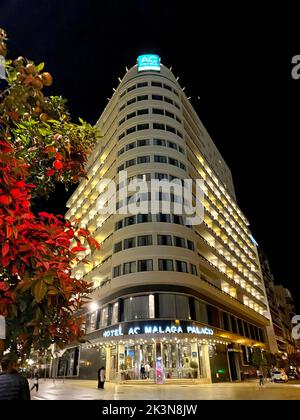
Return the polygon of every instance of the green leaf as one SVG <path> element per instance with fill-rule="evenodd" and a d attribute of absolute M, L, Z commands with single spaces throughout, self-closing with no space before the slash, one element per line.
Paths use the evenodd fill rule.
<path fill-rule="evenodd" d="M 33 294 L 35 298 L 37 303 L 41 302 L 45 296 L 47 292 L 47 287 L 43 280 L 41 280 L 37 282 L 33 288 Z"/>
<path fill-rule="evenodd" d="M 42 62 L 40 64 L 36 66 L 37 71 L 39 72 L 44 69 L 45 64 L 46 63 Z"/>

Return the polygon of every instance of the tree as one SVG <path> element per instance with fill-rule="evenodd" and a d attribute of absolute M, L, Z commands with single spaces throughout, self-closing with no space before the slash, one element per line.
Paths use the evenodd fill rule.
<path fill-rule="evenodd" d="M 37 197 L 47 197 L 54 191 L 57 181 L 67 186 L 85 176 L 84 166 L 89 152 L 96 140 L 96 132 L 91 126 L 81 120 L 79 125 L 72 123 L 64 99 L 55 96 L 47 97 L 42 92 L 43 87 L 51 85 L 53 77 L 47 72 L 43 72 L 44 64 L 36 65 L 32 62 L 20 56 L 17 60 L 6 60 L 7 80 L 1 82 L 4 86 L 0 93 L 0 314 L 6 318 L 7 332 L 7 340 L 0 340 L 0 357 L 4 349 L 11 349 L 17 352 L 23 357 L 33 349 L 42 351 L 54 342 L 61 346 L 71 341 L 77 341 L 82 335 L 82 318 L 76 315 L 86 301 L 91 285 L 72 277 L 72 265 L 77 263 L 87 249 L 91 252 L 100 245 L 90 236 L 88 231 L 80 228 L 78 221 L 66 221 L 63 217 L 43 212 L 36 214 L 32 211 L 32 204 Z M 5 31 L 0 29 L 0 54 L 6 55 L 7 51 L 6 43 L 7 39 Z"/>

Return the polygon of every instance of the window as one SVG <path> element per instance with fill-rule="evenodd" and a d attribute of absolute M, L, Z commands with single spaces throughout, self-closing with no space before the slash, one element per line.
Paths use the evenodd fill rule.
<path fill-rule="evenodd" d="M 127 101 L 127 106 L 132 104 L 136 102 L 136 98 L 132 98 L 131 100 Z"/>
<path fill-rule="evenodd" d="M 159 294 L 159 314 L 160 318 L 183 319 L 190 319 L 189 298 L 183 295 L 176 295 L 161 293 L 163 294 Z"/>
<path fill-rule="evenodd" d="M 137 272 L 136 271 L 136 261 L 132 261 L 134 262 L 128 262 L 123 264 L 123 275 L 133 273 Z"/>
<path fill-rule="evenodd" d="M 136 239 L 134 238 L 128 238 L 124 240 L 124 250 L 127 249 L 128 249 L 132 248 L 136 246 Z"/>
<path fill-rule="evenodd" d="M 154 162 L 159 163 L 167 163 L 167 158 L 166 156 L 156 155 L 154 157 Z"/>
<path fill-rule="evenodd" d="M 120 94 L 120 98 L 122 98 L 126 93 L 126 91 L 124 91 Z"/>
<path fill-rule="evenodd" d="M 144 146 L 148 146 L 150 143 L 149 139 L 141 139 L 143 140 L 138 140 L 137 142 L 137 146 L 140 147 Z"/>
<path fill-rule="evenodd" d="M 166 146 L 166 140 L 162 139 L 153 139 L 153 144 L 159 146 Z"/>
<path fill-rule="evenodd" d="M 176 102 L 174 102 L 175 107 L 178 109 L 180 109 L 180 107 L 178 103 Z"/>
<path fill-rule="evenodd" d="M 176 271 L 180 272 L 184 272 L 186 273 L 188 272 L 187 267 L 187 263 L 184 261 L 182 261 L 176 260 Z"/>
<path fill-rule="evenodd" d="M 88 314 L 86 318 L 86 333 L 89 333 L 98 329 L 98 316 L 99 312 L 97 311 L 94 312 L 89 314 Z"/>
<path fill-rule="evenodd" d="M 153 129 L 165 130 L 165 128 L 164 124 L 157 123 L 153 123 Z"/>
<path fill-rule="evenodd" d="M 186 170 L 186 166 L 181 162 L 180 163 L 180 167 L 182 170 Z"/>
<path fill-rule="evenodd" d="M 173 262 L 173 260 L 167 259 L 158 259 L 158 269 L 161 271 L 174 271 Z"/>
<path fill-rule="evenodd" d="M 223 312 L 223 326 L 225 330 L 229 331 L 231 330 L 230 326 L 230 322 L 229 315 L 225 312 Z"/>
<path fill-rule="evenodd" d="M 157 114 L 164 115 L 164 113 L 163 109 L 153 108 L 152 111 L 153 114 Z"/>
<path fill-rule="evenodd" d="M 183 137 L 182 133 L 178 130 L 177 129 L 177 134 L 180 138 L 184 138 Z"/>
<path fill-rule="evenodd" d="M 231 320 L 231 331 L 234 333 L 238 333 L 237 325 L 237 321 L 236 318 L 232 315 L 230 316 Z"/>
<path fill-rule="evenodd" d="M 185 239 L 180 237 L 174 236 L 174 246 L 181 247 L 185 247 Z"/>
<path fill-rule="evenodd" d="M 163 101 L 163 96 L 159 95 L 152 95 L 152 100 L 158 100 Z"/>
<path fill-rule="evenodd" d="M 125 122 L 125 117 L 119 121 L 119 126 L 123 123 Z"/>
<path fill-rule="evenodd" d="M 124 170 L 124 164 L 120 165 L 117 169 L 117 172 L 121 172 L 120 171 Z"/>
<path fill-rule="evenodd" d="M 135 296 L 125 299 L 124 300 L 124 321 L 128 321 L 136 319 L 145 319 L 149 318 L 149 297 L 148 295 L 146 296 Z"/>
<path fill-rule="evenodd" d="M 182 225 L 183 224 L 183 220 L 182 216 L 178 215 L 175 215 L 174 213 L 173 218 L 173 223 Z"/>
<path fill-rule="evenodd" d="M 168 147 L 174 149 L 176 149 L 177 151 L 177 147 L 176 143 L 174 143 L 170 141 L 168 141 Z"/>
<path fill-rule="evenodd" d="M 131 159 L 127 161 L 126 162 L 126 168 L 133 166 L 136 164 L 136 159 Z"/>
<path fill-rule="evenodd" d="M 119 322 L 119 304 L 120 303 L 116 302 L 112 305 L 112 307 L 111 324 L 113 325 Z"/>
<path fill-rule="evenodd" d="M 139 260 L 138 263 L 138 270 L 139 272 L 148 271 L 152 271 L 153 269 L 153 260 L 151 259 L 148 259 L 144 260 Z"/>
<path fill-rule="evenodd" d="M 150 214 L 138 214 L 137 217 L 137 223 L 144 223 L 151 222 L 152 220 L 152 215 Z"/>
<path fill-rule="evenodd" d="M 170 214 L 158 213 L 156 217 L 157 218 L 157 222 L 162 222 L 171 223 L 171 216 Z"/>
<path fill-rule="evenodd" d="M 157 244 L 160 245 L 172 246 L 172 239 L 171 235 L 158 235 L 157 238 Z"/>
<path fill-rule="evenodd" d="M 124 153 L 125 149 L 124 151 L 124 148 L 120 149 L 118 152 L 118 156 L 119 156 Z"/>
<path fill-rule="evenodd" d="M 175 134 L 176 132 L 175 128 L 172 127 L 167 125 L 166 127 L 166 131 L 167 131 L 171 132 Z"/>
<path fill-rule="evenodd" d="M 169 117 L 174 119 L 175 117 L 176 116 L 172 113 L 166 110 L 165 113 L 165 115 Z"/>
<path fill-rule="evenodd" d="M 208 322 L 207 308 L 205 304 L 197 300 L 195 300 L 195 320 L 201 322 L 205 324 L 209 323 Z"/>
<path fill-rule="evenodd" d="M 139 101 L 148 100 L 148 95 L 141 95 L 137 97 L 138 102 Z"/>
<path fill-rule="evenodd" d="M 127 135 L 132 133 L 136 131 L 136 127 L 134 126 L 126 130 L 126 133 Z"/>
<path fill-rule="evenodd" d="M 130 150 L 136 147 L 136 143 L 134 142 L 132 142 L 126 145 L 126 151 Z"/>
<path fill-rule="evenodd" d="M 169 159 L 169 164 L 175 166 L 179 167 L 178 166 L 179 164 L 177 159 L 171 158 L 169 157 L 168 161 Z"/>
<path fill-rule="evenodd" d="M 244 332 L 242 320 L 238 318 L 237 320 L 238 326 L 238 330 L 240 335 L 244 336 Z"/>
<path fill-rule="evenodd" d="M 146 163 L 150 163 L 150 156 L 141 156 L 137 158 L 137 163 L 139 164 Z"/>
<path fill-rule="evenodd" d="M 176 116 L 176 121 L 180 123 L 182 122 L 180 118 Z"/>
<path fill-rule="evenodd" d="M 151 82 L 151 86 L 158 87 L 162 87 L 162 83 L 153 81 Z"/>
<path fill-rule="evenodd" d="M 115 230 L 118 230 L 122 228 L 123 226 L 123 220 L 121 220 L 115 223 Z"/>
<path fill-rule="evenodd" d="M 121 241 L 119 242 L 114 244 L 114 253 L 116 253 L 122 251 L 122 243 Z"/>
<path fill-rule="evenodd" d="M 136 216 L 134 215 L 135 216 L 130 216 L 125 218 L 124 221 L 124 226 L 127 226 L 132 225 L 136 223 Z"/>
<path fill-rule="evenodd" d="M 125 132 L 121 133 L 118 137 L 118 140 L 120 140 L 125 136 Z"/>
<path fill-rule="evenodd" d="M 149 113 L 149 111 L 146 107 L 146 109 L 141 109 L 137 111 L 137 115 L 144 115 Z"/>
<path fill-rule="evenodd" d="M 100 328 L 103 328 L 108 326 L 109 324 L 109 314 L 108 307 L 106 307 L 101 310 L 100 319 Z"/>
<path fill-rule="evenodd" d="M 167 179 L 168 181 L 168 174 L 162 173 L 155 173 L 154 175 L 154 179 L 158 180 Z"/>
<path fill-rule="evenodd" d="M 139 88 L 146 87 L 148 84 L 148 82 L 141 82 L 137 84 L 138 89 Z"/>
<path fill-rule="evenodd" d="M 193 241 L 189 240 L 187 240 L 187 248 L 193 251 L 195 250 L 195 247 Z"/>
<path fill-rule="evenodd" d="M 184 154 L 184 149 L 180 146 L 178 146 L 178 149 L 180 153 Z"/>
<path fill-rule="evenodd" d="M 134 112 L 130 113 L 127 115 L 127 120 L 128 120 L 136 116 L 136 113 Z"/>
<path fill-rule="evenodd" d="M 138 124 L 137 126 L 137 130 L 140 131 L 142 130 L 149 129 L 149 124 Z"/>
<path fill-rule="evenodd" d="M 168 103 L 173 104 L 173 100 L 167 97 L 164 97 L 164 101 Z"/>
<path fill-rule="evenodd" d="M 150 235 L 144 235 L 142 236 L 138 236 L 138 246 L 148 246 L 152 245 L 152 236 Z"/>
<path fill-rule="evenodd" d="M 127 89 L 127 93 L 135 89 L 136 89 L 136 85 L 134 85 L 132 86 Z"/>
<path fill-rule="evenodd" d="M 164 83 L 163 87 L 168 90 L 172 91 L 172 89 L 169 85 L 165 84 Z"/>

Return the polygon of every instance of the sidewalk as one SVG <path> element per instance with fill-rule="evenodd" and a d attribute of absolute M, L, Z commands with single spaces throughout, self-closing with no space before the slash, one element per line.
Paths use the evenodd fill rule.
<path fill-rule="evenodd" d="M 300 400 L 300 383 L 296 384 L 277 384 L 269 383 L 260 388 L 257 382 L 229 383 L 186 385 L 167 385 L 146 384 L 142 386 L 138 385 L 106 383 L 104 391 L 97 389 L 97 381 L 89 380 L 56 380 L 54 384 L 52 379 L 45 380 L 41 379 L 39 392 L 32 391 L 31 395 L 33 400 L 131 400 L 142 400 L 146 398 L 148 400 L 188 400 L 192 399 L 199 400 L 215 400 L 219 399 L 226 400 L 250 400 L 263 399 L 276 400 L 293 399 Z"/>

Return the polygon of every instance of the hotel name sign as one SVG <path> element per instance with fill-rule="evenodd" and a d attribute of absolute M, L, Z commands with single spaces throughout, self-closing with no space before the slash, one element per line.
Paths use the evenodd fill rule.
<path fill-rule="evenodd" d="M 141 334 L 149 335 L 150 334 L 195 334 L 199 335 L 210 336 L 214 335 L 214 331 L 210 328 L 197 325 L 183 321 L 178 324 L 171 321 L 169 322 L 159 322 L 153 323 L 149 322 L 133 323 L 123 323 L 115 328 L 106 329 L 102 333 L 103 338 L 113 337 L 117 337 L 125 335 L 131 335 L 133 336 Z"/>

